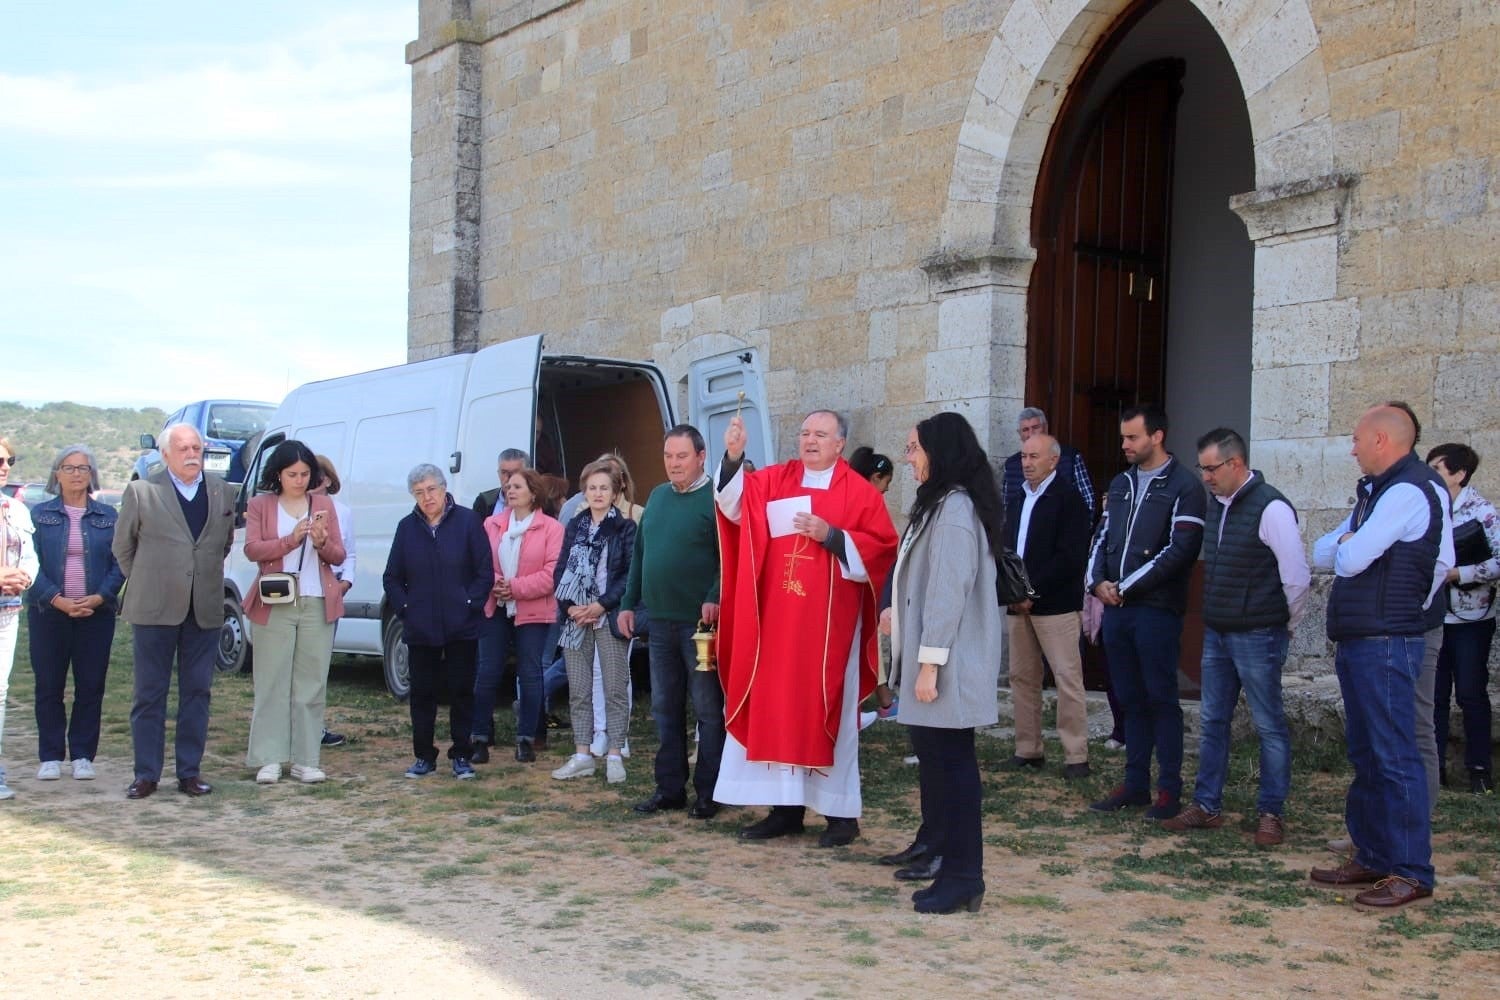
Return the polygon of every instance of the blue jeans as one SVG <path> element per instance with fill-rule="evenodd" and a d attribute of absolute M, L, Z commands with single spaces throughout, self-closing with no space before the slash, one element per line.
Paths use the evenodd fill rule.
<path fill-rule="evenodd" d="M 691 697 L 699 735 L 698 759 L 693 781 L 696 797 L 705 802 L 711 801 L 718 776 L 725 741 L 723 691 L 717 672 L 696 670 L 695 623 L 653 619 L 648 639 L 652 710 L 660 742 L 655 761 L 655 779 L 658 792 L 671 799 L 683 797 L 688 775 L 686 702 Z"/>
<path fill-rule="evenodd" d="M 95 759 L 100 735 L 102 702 L 116 622 L 115 612 L 107 606 L 97 609 L 92 616 L 74 619 L 51 607 L 28 606 L 28 630 L 31 661 L 36 680 L 35 709 L 38 731 L 38 759 L 42 761 Z M 74 681 L 73 712 L 69 723 L 65 703 L 65 690 L 70 666 Z"/>
<path fill-rule="evenodd" d="M 1347 753 L 1355 774 L 1346 797 L 1346 824 L 1357 849 L 1356 860 L 1366 868 L 1411 879 L 1428 888 L 1433 886 L 1427 780 L 1415 737 L 1414 691 L 1424 652 L 1424 636 L 1384 636 L 1341 641 L 1337 644 L 1336 667 L 1345 705 Z"/>
<path fill-rule="evenodd" d="M 516 671 L 518 694 L 515 705 L 517 739 L 528 741 L 534 740 L 542 705 L 542 646 L 548 630 L 546 623 L 518 625 L 507 616 L 503 607 L 497 607 L 495 616 L 482 623 L 474 685 L 472 740 L 494 744 L 494 709 L 507 657 L 513 648 L 516 654 Z"/>
<path fill-rule="evenodd" d="M 1443 642 L 1437 665 L 1434 720 L 1439 759 L 1445 759 L 1449 732 L 1450 699 L 1454 696 L 1463 712 L 1464 744 L 1464 763 L 1467 771 L 1491 771 L 1491 709 L 1488 693 L 1488 660 L 1496 629 L 1496 619 L 1485 621 L 1443 625 Z"/>
<path fill-rule="evenodd" d="M 1211 815 L 1220 812 L 1230 749 L 1230 727 L 1240 692 L 1243 688 L 1260 740 L 1260 781 L 1257 812 L 1281 816 L 1290 783 L 1291 757 L 1289 732 L 1283 709 L 1281 672 L 1287 655 L 1289 636 L 1285 627 L 1270 627 L 1246 631 L 1222 633 L 1205 627 L 1202 661 L 1200 755 L 1194 801 Z"/>
<path fill-rule="evenodd" d="M 1144 606 L 1107 606 L 1103 612 L 1102 635 L 1108 660 L 1110 683 L 1124 714 L 1126 745 L 1125 787 L 1132 792 L 1149 792 L 1151 759 L 1154 748 L 1159 771 L 1157 788 L 1174 796 L 1180 795 L 1183 748 L 1183 720 L 1178 691 L 1178 663 L 1182 617 L 1168 610 Z"/>

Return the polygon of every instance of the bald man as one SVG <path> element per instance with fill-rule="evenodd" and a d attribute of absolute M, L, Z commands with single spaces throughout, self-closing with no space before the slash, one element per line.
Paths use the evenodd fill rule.
<path fill-rule="evenodd" d="M 1354 897 L 1357 906 L 1390 911 L 1431 895 L 1435 879 L 1431 859 L 1428 788 L 1416 740 L 1414 697 L 1423 657 L 1427 610 L 1432 599 L 1444 519 L 1441 505 L 1414 451 L 1415 429 L 1407 414 L 1389 405 L 1367 409 L 1355 427 L 1351 452 L 1362 471 L 1355 507 L 1340 526 L 1315 543 L 1314 563 L 1336 575 L 1327 610 L 1327 635 L 1337 644 L 1336 667 L 1345 707 L 1347 752 L 1355 773 L 1346 800 L 1346 822 L 1355 847 L 1354 856 L 1336 868 L 1314 868 L 1309 875 L 1315 883 L 1332 887 L 1369 887 Z"/>

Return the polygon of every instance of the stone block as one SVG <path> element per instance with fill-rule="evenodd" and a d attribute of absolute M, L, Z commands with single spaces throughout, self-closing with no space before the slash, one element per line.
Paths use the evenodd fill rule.
<path fill-rule="evenodd" d="M 1253 136 L 1260 139 L 1276 136 L 1300 124 L 1325 117 L 1329 111 L 1329 98 L 1321 56 L 1313 50 L 1251 95 L 1248 101 Z"/>
<path fill-rule="evenodd" d="M 1356 422 L 1366 409 L 1386 400 L 1399 399 L 1409 402 L 1421 418 L 1430 418 L 1436 363 L 1432 355 L 1425 353 L 1408 353 L 1403 355 L 1374 358 L 1361 357 L 1356 361 L 1334 363 L 1331 367 L 1329 410 L 1330 433 L 1351 434 Z"/>
<path fill-rule="evenodd" d="M 1445 161 L 1425 168 L 1422 177 L 1422 194 L 1423 214 L 1429 218 L 1450 223 L 1462 218 L 1478 215 L 1486 211 L 1490 181 L 1493 173 L 1492 160 L 1482 157 L 1470 157 Z"/>
<path fill-rule="evenodd" d="M 1497 388 L 1500 384 L 1500 359 L 1492 354 L 1466 354 L 1443 355 L 1438 358 L 1434 397 L 1434 414 L 1439 425 L 1450 430 L 1468 430 L 1495 426 L 1496 421 Z"/>
<path fill-rule="evenodd" d="M 1360 333 L 1360 358 L 1373 358 L 1448 351 L 1457 345 L 1460 312 L 1459 305 L 1459 290 L 1454 288 L 1425 288 L 1366 297 L 1361 300 Z"/>
<path fill-rule="evenodd" d="M 1251 432 L 1253 439 L 1266 439 L 1320 437 L 1328 434 L 1329 368 L 1324 364 L 1310 364 L 1257 371 L 1252 379 L 1251 392 L 1252 415 Z"/>
<path fill-rule="evenodd" d="M 1289 305 L 1257 310 L 1253 313 L 1252 368 L 1258 372 L 1266 369 L 1355 359 L 1358 355 L 1359 302 L 1356 298 Z"/>
<path fill-rule="evenodd" d="M 1318 36 L 1309 7 L 1304 3 L 1284 3 L 1254 31 L 1241 49 L 1233 54 L 1240 81 L 1246 93 L 1254 94 L 1318 49 Z"/>
<path fill-rule="evenodd" d="M 726 149 L 713 152 L 704 157 L 701 164 L 701 179 L 700 186 L 703 191 L 719 190 L 729 186 L 733 182 L 732 152 Z"/>
<path fill-rule="evenodd" d="M 927 275 L 920 270 L 914 268 L 882 271 L 872 271 L 858 275 L 855 309 L 861 312 L 879 308 L 920 303 L 928 298 Z"/>
<path fill-rule="evenodd" d="M 1252 438 L 1250 449 L 1253 464 L 1264 473 L 1267 480 L 1288 496 L 1299 513 L 1318 510 L 1347 510 L 1353 503 L 1353 487 L 1360 474 L 1349 452 L 1350 438 L 1346 435 L 1332 437 L 1271 440 Z M 1310 529 L 1304 540 L 1310 541 L 1313 536 Z"/>
<path fill-rule="evenodd" d="M 1323 118 L 1309 121 L 1257 143 L 1255 151 L 1257 185 L 1268 186 L 1323 177 L 1331 173 L 1333 166 L 1333 149 L 1332 126 L 1329 120 Z"/>
<path fill-rule="evenodd" d="M 1337 286 L 1338 245 L 1336 236 L 1326 235 L 1269 246 L 1258 246 L 1255 255 L 1255 280 L 1254 303 L 1256 310 L 1288 304 L 1320 301 L 1335 297 Z"/>
<path fill-rule="evenodd" d="M 869 315 L 868 344 L 868 355 L 872 360 L 895 358 L 897 351 L 898 318 L 895 309 L 873 310 Z"/>
<path fill-rule="evenodd" d="M 925 360 L 926 382 L 926 397 L 929 401 L 943 402 L 986 395 L 990 393 L 990 352 L 987 346 L 930 351 Z"/>
<path fill-rule="evenodd" d="M 1500 284 L 1477 284 L 1464 287 L 1460 292 L 1461 302 L 1459 345 L 1464 351 L 1483 351 L 1500 352 Z"/>

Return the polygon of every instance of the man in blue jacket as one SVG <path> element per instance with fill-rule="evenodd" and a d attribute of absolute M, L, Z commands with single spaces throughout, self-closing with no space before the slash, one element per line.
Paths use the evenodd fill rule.
<path fill-rule="evenodd" d="M 415 761 L 405 774 L 410 778 L 422 777 L 436 770 L 435 721 L 439 688 L 445 679 L 450 699 L 450 759 L 454 778 L 471 779 L 476 775 L 469 759 L 477 644 L 484 606 L 494 579 L 493 561 L 479 517 L 472 510 L 455 504 L 440 468 L 422 463 L 408 474 L 408 487 L 416 503 L 414 510 L 397 524 L 383 578 L 388 605 L 402 621 L 409 656 L 411 713 Z"/>
<path fill-rule="evenodd" d="M 1201 546 L 1206 507 L 1206 495 L 1196 476 L 1164 449 L 1168 415 L 1153 403 L 1126 409 L 1121 418 L 1122 450 L 1131 467 L 1111 481 L 1102 527 L 1097 533 L 1085 586 L 1104 603 L 1102 630 L 1112 687 L 1122 707 L 1126 740 L 1125 781 L 1090 808 L 1104 812 L 1148 804 L 1147 819 L 1170 819 L 1180 811 L 1183 726 L 1177 680 L 1180 639 L 1190 576 Z M 1150 766 L 1154 749 L 1159 770 L 1155 802 L 1150 795 Z"/>

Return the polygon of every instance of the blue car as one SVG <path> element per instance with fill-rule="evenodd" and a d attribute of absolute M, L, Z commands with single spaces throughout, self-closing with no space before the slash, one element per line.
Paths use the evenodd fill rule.
<path fill-rule="evenodd" d="M 189 403 L 167 417 L 162 429 L 181 423 L 192 424 L 202 434 L 205 443 L 204 468 L 232 483 L 242 483 L 245 477 L 243 450 L 245 443 L 260 434 L 276 408 L 276 404 L 259 401 L 210 399 Z M 154 435 L 142 434 L 139 446 L 146 451 L 136 460 L 131 479 L 145 478 L 164 467 Z"/>

